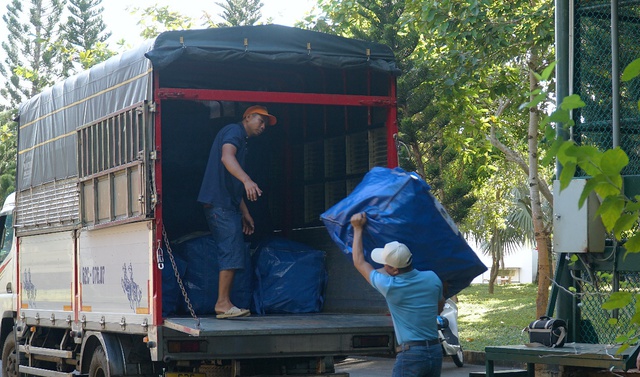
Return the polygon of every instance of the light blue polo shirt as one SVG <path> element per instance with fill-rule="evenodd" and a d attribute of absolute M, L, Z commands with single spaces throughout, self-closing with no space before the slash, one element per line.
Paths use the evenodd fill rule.
<path fill-rule="evenodd" d="M 437 275 L 432 271 L 420 271 L 414 270 L 395 276 L 383 274 L 375 270 L 370 273 L 371 285 L 385 297 L 391 314 L 398 344 L 413 341 L 438 339 L 436 318 L 438 314 L 438 303 L 443 294 L 443 284 Z"/>

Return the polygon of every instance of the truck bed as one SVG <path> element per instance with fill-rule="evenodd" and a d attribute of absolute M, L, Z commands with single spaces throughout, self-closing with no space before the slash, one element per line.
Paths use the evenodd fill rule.
<path fill-rule="evenodd" d="M 268 315 L 260 316 L 254 315 L 245 317 L 221 320 L 214 317 L 207 317 L 199 318 L 199 323 L 191 317 L 170 317 L 165 319 L 164 326 L 168 328 L 194 336 L 218 336 L 251 335 L 305 334 L 330 334 L 343 332 L 348 333 L 369 333 L 373 331 L 393 331 L 391 317 L 387 315 L 349 314 L 302 314 L 296 315 L 289 314 L 285 315 Z"/>

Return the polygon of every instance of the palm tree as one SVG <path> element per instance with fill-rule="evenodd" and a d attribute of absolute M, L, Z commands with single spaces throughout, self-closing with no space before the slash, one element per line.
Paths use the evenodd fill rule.
<path fill-rule="evenodd" d="M 503 195 L 501 190 L 495 191 L 495 204 L 503 210 L 487 211 L 480 211 L 481 215 L 476 219 L 471 233 L 475 239 L 479 241 L 480 250 L 486 255 L 490 256 L 492 260 L 489 283 L 489 293 L 493 293 L 495 284 L 500 269 L 504 269 L 504 256 L 512 254 L 524 245 L 533 245 L 535 240 L 531 211 L 531 201 L 528 194 L 529 190 L 524 184 L 510 189 L 505 190 Z M 544 206 L 544 215 L 549 220 L 551 211 L 549 206 L 545 201 Z M 502 216 L 494 216 L 502 212 Z"/>

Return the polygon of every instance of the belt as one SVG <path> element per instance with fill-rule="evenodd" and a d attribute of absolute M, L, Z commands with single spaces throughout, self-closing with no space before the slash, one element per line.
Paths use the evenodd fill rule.
<path fill-rule="evenodd" d="M 403 343 L 396 347 L 396 352 L 401 352 L 409 350 L 411 347 L 420 346 L 426 346 L 428 347 L 441 344 L 439 339 L 430 339 L 432 340 L 420 341 L 411 341 Z"/>

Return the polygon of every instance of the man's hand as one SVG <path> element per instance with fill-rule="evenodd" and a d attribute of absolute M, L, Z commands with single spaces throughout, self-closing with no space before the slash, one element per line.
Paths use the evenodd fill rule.
<path fill-rule="evenodd" d="M 352 216 L 350 221 L 354 229 L 361 229 L 366 223 L 367 222 L 366 213 L 362 212 L 361 213 L 357 213 Z"/>
<path fill-rule="evenodd" d="M 247 197 L 250 201 L 255 201 L 262 195 L 262 191 L 255 182 L 250 179 L 248 179 L 244 182 L 243 182 L 245 189 Z"/>
<path fill-rule="evenodd" d="M 247 213 L 243 214 L 242 219 L 243 232 L 245 235 L 249 235 L 253 234 L 255 229 L 254 222 L 254 221 L 251 215 L 247 212 Z"/>

